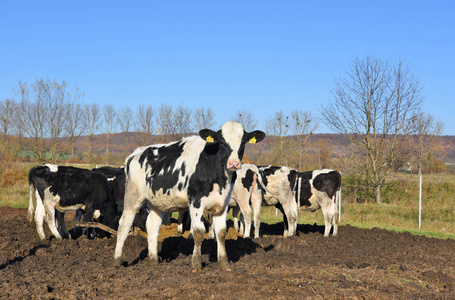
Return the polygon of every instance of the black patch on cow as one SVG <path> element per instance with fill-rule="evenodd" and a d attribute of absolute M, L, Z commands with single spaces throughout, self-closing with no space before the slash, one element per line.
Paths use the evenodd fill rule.
<path fill-rule="evenodd" d="M 201 198 L 208 196 L 213 189 L 214 184 L 218 184 L 221 192 L 226 188 L 228 180 L 225 170 L 228 158 L 232 152 L 232 150 L 219 131 L 218 139 L 218 143 L 207 143 L 204 149 L 201 153 L 198 160 L 194 174 L 193 173 L 189 180 L 188 191 L 189 200 L 190 204 L 197 208 L 201 207 Z"/>
<path fill-rule="evenodd" d="M 331 199 L 340 188 L 341 184 L 341 174 L 337 171 L 333 170 L 327 173 L 321 173 L 316 176 L 313 180 L 313 187 L 317 190 L 323 192 L 327 194 Z M 300 197 L 300 206 L 310 206 L 311 204 L 309 200 L 312 195 L 310 181 L 313 177 L 313 171 L 308 171 L 299 173 L 299 177 L 301 178 Z M 296 192 L 296 201 L 298 196 Z"/>
<path fill-rule="evenodd" d="M 296 181 L 298 176 L 298 172 L 295 170 L 290 170 L 289 174 L 288 175 L 288 179 L 290 186 L 291 190 L 295 190 Z"/>
<path fill-rule="evenodd" d="M 299 173 L 299 178 L 301 179 L 300 192 L 300 202 L 299 206 L 311 206 L 311 204 L 309 200 L 312 196 L 310 184 L 310 180 L 312 179 L 313 171 L 306 171 L 308 172 L 303 172 Z M 298 191 L 295 196 L 297 202 L 298 196 Z"/>
<path fill-rule="evenodd" d="M 177 185 L 179 175 L 182 169 L 178 169 L 174 170 L 177 159 L 182 155 L 185 142 L 180 142 L 178 143 L 173 143 L 169 145 L 158 147 L 151 146 L 144 150 L 139 159 L 142 168 L 145 167 L 146 173 L 146 180 L 154 195 L 158 190 L 162 189 L 164 194 L 169 194 L 171 189 Z M 150 169 L 150 173 L 146 171 Z"/>
<path fill-rule="evenodd" d="M 238 175 L 237 177 L 237 172 L 234 172 L 232 175 L 231 179 L 231 183 L 232 185 L 235 184 L 235 180 L 236 182 Z"/>
<path fill-rule="evenodd" d="M 340 187 L 341 183 L 341 177 L 339 172 L 335 171 L 331 171 L 328 173 L 323 173 L 318 175 L 314 178 L 313 183 L 314 188 L 322 192 L 324 192 L 330 197 L 328 198 L 332 198 L 336 192 Z"/>
<path fill-rule="evenodd" d="M 185 162 L 182 162 L 181 169 L 181 175 L 184 176 L 185 176 L 186 165 Z"/>
<path fill-rule="evenodd" d="M 130 157 L 127 162 L 125 167 L 126 169 L 126 173 L 129 173 L 130 165 L 130 164 L 133 159 L 133 157 Z"/>
<path fill-rule="evenodd" d="M 105 176 L 108 180 L 109 185 L 112 187 L 116 206 L 117 208 L 117 216 L 121 216 L 123 209 L 124 204 L 125 184 L 125 171 L 124 167 L 116 168 L 108 166 L 103 167 L 97 168 L 92 169 L 93 172 L 99 173 Z"/>
<path fill-rule="evenodd" d="M 248 190 L 252 187 L 254 179 L 255 172 L 250 169 L 248 169 L 245 175 L 243 179 L 242 177 L 242 184 L 244 188 Z"/>
<path fill-rule="evenodd" d="M 282 167 L 274 166 L 260 166 L 259 168 L 259 172 L 260 174 L 265 187 L 267 187 L 268 183 L 268 176 L 275 174 L 275 172 L 281 168 Z M 264 190 L 263 192 L 265 192 Z"/>

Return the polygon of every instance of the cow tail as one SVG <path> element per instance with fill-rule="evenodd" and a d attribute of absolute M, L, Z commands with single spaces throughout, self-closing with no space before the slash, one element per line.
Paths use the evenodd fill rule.
<path fill-rule="evenodd" d="M 301 180 L 302 180 L 300 176 L 298 176 L 297 189 L 297 205 L 300 206 L 301 188 Z"/>
<path fill-rule="evenodd" d="M 251 205 L 251 201 L 252 195 L 254 192 L 256 188 L 260 188 L 257 186 L 258 182 L 258 175 L 256 172 L 253 177 L 253 181 L 252 188 L 250 192 L 249 198 L 249 202 Z"/>
<path fill-rule="evenodd" d="M 29 204 L 27 217 L 30 223 L 32 222 L 34 215 L 34 211 L 33 197 L 35 190 L 34 186 L 29 175 Z"/>
<path fill-rule="evenodd" d="M 269 190 L 267 188 L 263 182 L 262 177 L 262 172 L 260 171 L 256 174 L 258 175 L 257 178 L 260 185 L 263 191 L 264 194 L 266 192 L 272 195 L 276 195 Z"/>
<path fill-rule="evenodd" d="M 338 174 L 338 180 L 333 201 L 334 201 L 334 208 L 335 212 L 334 217 L 336 223 L 338 223 L 339 218 L 339 214 L 340 212 L 338 210 L 340 198 L 341 182 L 341 173 L 337 172 Z"/>

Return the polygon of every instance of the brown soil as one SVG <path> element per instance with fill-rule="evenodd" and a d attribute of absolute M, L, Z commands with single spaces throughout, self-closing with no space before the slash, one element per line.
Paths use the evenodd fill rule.
<path fill-rule="evenodd" d="M 116 238 L 62 240 L 50 239 L 39 241 L 35 226 L 26 220 L 26 210 L 2 207 L 0 213 L 0 298 L 27 299 L 125 299 L 164 298 L 187 299 L 199 298 L 224 299 L 346 299 L 418 299 L 455 298 L 455 240 L 443 240 L 418 236 L 407 233 L 397 233 L 375 228 L 371 230 L 361 229 L 350 226 L 341 226 L 337 237 L 323 238 L 323 227 L 315 225 L 298 225 L 299 236 L 284 239 L 280 235 L 284 229 L 282 223 L 261 226 L 261 239 L 252 239 L 237 238 L 230 227 L 226 245 L 232 272 L 221 271 L 216 261 L 216 242 L 206 239 L 203 245 L 203 271 L 192 274 L 190 265 L 193 242 L 184 237 L 176 236 L 176 225 L 162 226 L 160 248 L 161 263 L 154 269 L 148 264 L 146 239 L 140 235 L 128 237 L 124 250 L 126 265 L 117 269 L 112 264 Z M 72 227 L 71 215 L 67 215 L 68 227 Z"/>

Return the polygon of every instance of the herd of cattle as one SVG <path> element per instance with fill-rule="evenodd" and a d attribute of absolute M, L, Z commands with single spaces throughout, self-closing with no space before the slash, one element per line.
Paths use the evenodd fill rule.
<path fill-rule="evenodd" d="M 189 220 L 194 244 L 191 270 L 196 271 L 202 268 L 201 247 L 206 231 L 203 217 L 205 211 L 211 215 L 211 231 L 215 236 L 217 243 L 218 261 L 222 269 L 230 269 L 225 248 L 226 218 L 229 207 L 233 208 L 234 226 L 244 237 L 249 237 L 254 214 L 254 238 L 259 237 L 261 205 L 274 205 L 283 213 L 285 227 L 284 236 L 292 236 L 296 234 L 299 210 L 314 211 L 321 208 L 325 222 L 325 237 L 329 236 L 333 224 L 333 235 L 337 234 L 337 193 L 341 185 L 341 174 L 335 170 L 327 169 L 304 172 L 285 166 L 258 166 L 241 163 L 246 143 L 257 143 L 264 139 L 265 133 L 258 130 L 247 133 L 238 122 L 226 122 L 218 132 L 203 128 L 198 135 L 183 138 L 178 141 L 167 144 L 159 144 L 138 148 L 126 158 L 124 168 L 103 167 L 90 170 L 72 167 L 47 164 L 32 168 L 29 173 L 30 196 L 28 214 L 30 223 L 34 217 L 40 239 L 45 239 L 43 224 L 45 220 L 52 234 L 58 239 L 70 237 L 64 219 L 64 211 L 77 210 L 76 220 L 83 216 L 83 221 L 91 221 L 95 218 L 118 232 L 113 263 L 119 267 L 122 263 L 122 249 L 131 227 L 136 226 L 147 233 L 148 253 L 152 265 L 158 263 L 158 232 L 164 218 L 174 212 L 179 211 L 179 229 L 181 233 L 185 214 Z M 36 210 L 32 199 L 36 198 Z M 240 211 L 240 227 L 238 220 Z"/>

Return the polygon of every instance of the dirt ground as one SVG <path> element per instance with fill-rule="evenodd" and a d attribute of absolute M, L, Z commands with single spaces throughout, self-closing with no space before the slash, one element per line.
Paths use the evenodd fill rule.
<path fill-rule="evenodd" d="M 371 230 L 361 229 L 350 226 L 341 226 L 337 237 L 323 238 L 323 226 L 311 225 L 298 225 L 299 236 L 283 239 L 283 223 L 261 226 L 261 239 L 238 239 L 231 227 L 226 245 L 229 261 L 233 269 L 231 272 L 221 271 L 216 261 L 216 243 L 212 240 L 206 239 L 203 244 L 203 271 L 192 274 L 190 265 L 193 242 L 176 234 L 176 224 L 161 227 L 160 256 L 162 260 L 158 267 L 151 268 L 146 258 L 147 252 L 146 239 L 140 235 L 128 237 L 124 250 L 126 265 L 117 269 L 112 266 L 116 238 L 61 240 L 50 238 L 39 242 L 35 224 L 29 224 L 26 218 L 26 210 L 1 207 L 0 212 L 0 298 L 25 299 L 146 299 L 166 298 L 181 299 L 205 298 L 212 299 L 426 299 L 455 299 L 455 240 L 444 240 L 428 238 L 405 233 L 397 233 L 375 228 Z M 68 229 L 73 226 L 72 216 L 67 214 Z"/>

